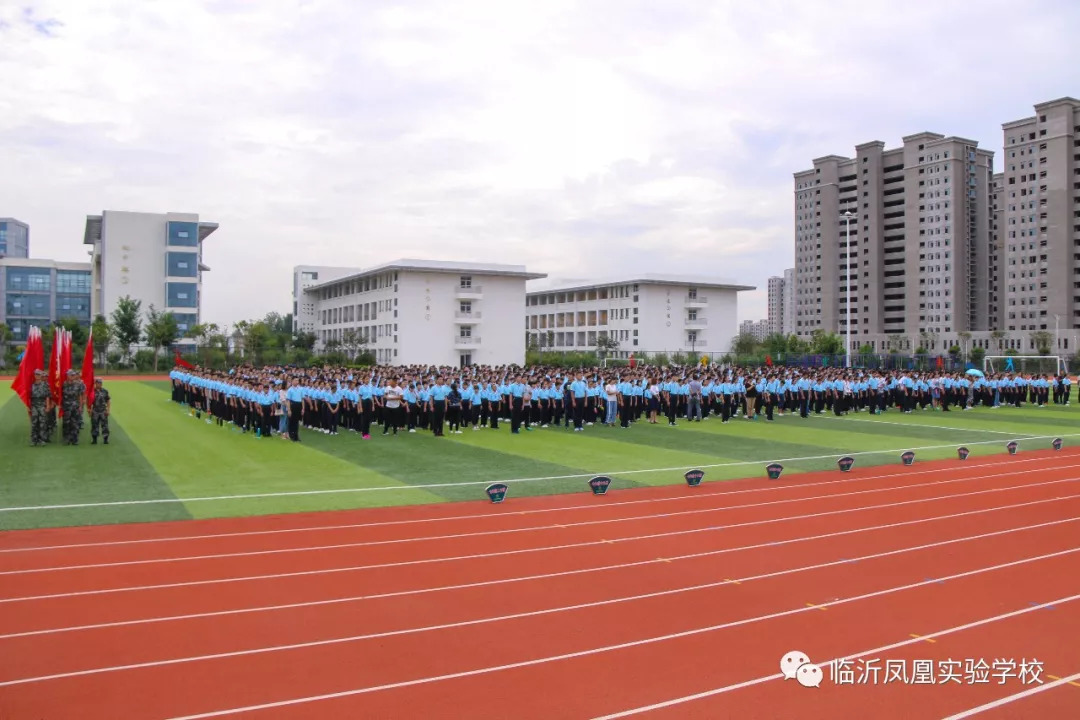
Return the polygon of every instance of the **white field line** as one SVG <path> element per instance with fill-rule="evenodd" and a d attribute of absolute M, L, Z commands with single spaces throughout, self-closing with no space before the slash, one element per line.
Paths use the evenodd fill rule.
<path fill-rule="evenodd" d="M 228 658 L 241 657 L 355 642 L 487 624 L 606 606 L 717 588 L 736 582 L 740 583 L 783 576 L 846 564 L 852 560 L 845 559 L 792 569 L 686 587 L 553 608 L 430 626 L 426 626 L 283 645 L 269 646 L 236 651 L 104 667 L 24 678 L 0 682 L 0 687 L 5 687 L 75 677 Z M 870 560 L 1036 529 L 1080 521 L 1079 517 L 1027 526 L 861 556 L 855 560 Z M 1080 551 L 1079 547 L 988 568 L 982 568 L 957 575 L 876 592 L 858 597 L 872 597 L 926 584 L 1052 557 L 1056 557 Z M 702 629 L 673 634 L 664 638 L 682 637 L 706 631 Z M 853 597 L 814 606 L 821 607 L 852 601 Z M 725 623 L 726 626 L 742 625 L 762 618 Z M 639 643 L 656 642 L 656 637 Z M 709 629 L 720 629 L 720 625 Z"/>
<path fill-rule="evenodd" d="M 839 417 L 831 416 L 817 416 L 831 420 L 851 422 L 858 422 L 906 427 L 924 428 L 945 430 L 959 432 L 971 432 L 993 434 L 1011 436 L 1015 436 L 1015 433 L 1007 431 L 978 429 L 979 428 L 960 428 L 912 422 L 910 423 L 880 420 L 874 420 L 867 418 Z"/>
<path fill-rule="evenodd" d="M 0 604 L 140 591 L 237 583 L 250 581 L 312 576 L 376 569 L 403 567 L 480 559 L 489 560 L 494 557 L 518 555 L 560 550 L 687 535 L 798 520 L 839 515 L 868 510 L 910 505 L 962 497 L 968 497 L 1028 488 L 1039 485 L 1051 485 L 1080 481 L 1080 476 L 1034 484 L 1014 486 L 870 506 L 726 525 L 620 538 L 511 550 L 376 564 L 247 576 L 235 576 L 222 578 L 126 587 L 76 591 L 41 595 L 0 598 Z"/>
<path fill-rule="evenodd" d="M 886 652 L 918 643 L 1008 619 L 1046 608 L 1060 605 L 1080 599 L 1078 594 L 1039 604 L 996 616 L 949 628 L 854 654 L 820 663 L 822 666 L 869 656 L 876 656 Z M 614 720 L 679 705 L 698 700 L 723 694 L 748 687 L 783 678 L 783 674 L 778 673 L 747 681 L 654 704 L 599 717 L 593 720 Z M 188 718 L 176 718 L 172 720 L 193 720 L 197 717 L 209 716 L 192 716 Z"/>
<path fill-rule="evenodd" d="M 0 576 L 23 575 L 51 572 L 183 562 L 242 557 L 248 557 L 366 547 L 496 536 L 566 529 L 707 514 L 810 501 L 909 490 L 985 478 L 1029 474 L 1025 472 L 1010 472 L 991 475 L 885 488 L 879 488 L 790 499 L 644 515 L 496 530 L 381 540 L 362 541 L 324 545 L 159 558 L 0 571 Z M 1041 483 L 1031 483 L 1016 488 L 1038 487 Z M 1056 468 L 1061 469 L 1080 467 L 1080 463 Z"/>
<path fill-rule="evenodd" d="M 81 548 L 104 547 L 197 540 L 356 529 L 467 520 L 502 518 L 510 514 L 485 512 L 441 517 L 265 530 L 164 537 L 0 549 L 0 554 Z M 794 485 L 784 485 L 712 492 L 695 492 L 683 496 L 606 502 L 602 504 L 584 504 L 517 511 L 511 514 L 519 516 L 557 512 L 599 509 L 644 504 L 690 501 L 720 496 L 764 493 L 884 479 L 907 478 L 916 475 L 943 475 L 951 471 L 945 467 L 907 472 L 865 476 L 861 475 L 834 480 Z M 907 487 L 918 487 L 978 480 L 1034 472 L 1029 469 L 957 478 L 952 480 L 921 483 Z M 1011 459 L 1010 464 L 1049 463 L 1049 468 L 1036 468 L 1058 470 L 1076 467 L 1080 464 L 1052 464 L 1054 458 Z M 967 464 L 962 470 L 1001 465 L 998 461 Z M 797 500 L 842 495 L 832 494 L 792 499 Z"/>
<path fill-rule="evenodd" d="M 1032 687 L 1028 689 L 962 712 L 945 718 L 945 720 L 961 720 L 1014 702 L 1065 684 L 1075 683 L 1080 677 L 1080 672 L 1075 674 Z"/>
<path fill-rule="evenodd" d="M 170 720 L 196 720 L 296 705 L 373 693 L 388 690 L 422 685 L 467 677 L 474 677 L 519 668 L 536 666 L 571 659 L 590 656 L 697 635 L 816 610 L 821 607 L 831 607 L 887 595 L 923 586 L 935 581 L 925 581 L 823 603 L 814 607 L 804 607 L 682 632 L 581 651 L 465 671 L 331 693 L 173 718 Z M 1032 612 L 1049 605 L 1058 605 L 1080 598 L 1079 594 L 1039 606 L 1034 606 L 941 631 L 862 653 L 861 656 L 896 648 L 1025 613 Z M 943 578 L 947 580 L 970 576 L 1075 552 L 1080 548 L 975 570 Z M 783 677 L 778 673 L 721 690 L 735 689 Z M 621 714 L 607 717 L 620 717 L 625 715 Z"/>
<path fill-rule="evenodd" d="M 424 595 L 439 592 L 495 586 L 653 565 L 659 562 L 697 559 L 768 547 L 781 546 L 934 522 L 1021 508 L 1079 498 L 1079 494 L 959 513 L 790 539 L 672 556 L 660 559 L 653 559 L 579 569 L 451 585 L 303 602 L 141 619 L 36 630 L 0 635 L 0 640 L 13 638 L 53 634 L 76 631 L 138 625 L 313 607 L 398 597 Z M 845 558 L 839 562 L 855 562 L 861 558 Z"/>
<path fill-rule="evenodd" d="M 197 497 L 152 499 L 14 507 L 0 507 L 0 513 L 142 505 L 227 501 L 234 500 L 392 491 L 422 490 L 437 488 L 484 486 L 494 483 L 527 483 L 554 480 L 589 478 L 599 475 L 622 476 L 660 472 L 683 472 L 690 469 L 707 469 L 728 467 L 763 466 L 772 462 L 793 462 L 837 458 L 837 454 L 709 464 L 660 468 L 594 472 L 552 476 L 444 483 L 409 484 L 403 485 L 260 493 Z M 973 446 L 995 444 L 999 440 L 985 441 L 855 452 L 846 454 L 854 457 L 860 456 L 953 448 L 959 445 Z M 1052 438 L 1080 437 L 1080 433 L 1072 434 L 1018 437 L 1012 438 L 1018 442 Z"/>

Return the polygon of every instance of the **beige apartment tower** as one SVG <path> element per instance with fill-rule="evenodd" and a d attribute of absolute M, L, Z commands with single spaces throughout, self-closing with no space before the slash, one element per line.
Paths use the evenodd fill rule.
<path fill-rule="evenodd" d="M 1035 116 L 1003 124 L 1004 152 L 999 205 L 1001 209 L 998 240 L 1001 255 L 998 312 L 1000 328 L 1011 335 L 1024 336 L 1040 331 L 1058 332 L 1080 327 L 1080 101 L 1071 97 L 1034 105 Z M 1061 352 L 1074 352 L 1076 347 L 1064 348 L 1065 337 L 1056 339 Z"/>
<path fill-rule="evenodd" d="M 905 349 L 913 337 L 990 329 L 991 268 L 993 241 L 990 201 L 993 155 L 971 140 L 926 132 L 904 137 L 902 147 L 887 150 L 879 140 L 857 146 L 854 158 L 831 155 L 815 159 L 813 168 L 794 174 L 796 255 L 793 297 L 793 333 L 805 338 L 817 330 L 847 334 L 849 312 L 847 307 L 849 262 L 853 285 L 850 317 L 854 344 L 885 344 L 884 335 L 901 341 L 897 349 Z"/>

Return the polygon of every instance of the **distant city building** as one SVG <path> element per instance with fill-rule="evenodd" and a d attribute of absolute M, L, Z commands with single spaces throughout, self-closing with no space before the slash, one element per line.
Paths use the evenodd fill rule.
<path fill-rule="evenodd" d="M 787 336 L 795 333 L 794 313 L 795 309 L 795 271 L 792 267 L 784 271 L 783 304 L 783 319 L 781 333 Z"/>
<path fill-rule="evenodd" d="M 1034 105 L 1035 116 L 1003 124 L 1004 147 L 1003 170 L 1000 176 L 998 237 L 1001 260 L 999 264 L 997 318 L 1001 330 L 1023 337 L 1033 332 L 1071 330 L 1080 326 L 1080 266 L 1076 261 L 1080 244 L 1080 101 L 1069 97 Z M 1057 347 L 1060 353 L 1077 350 L 1074 343 L 1071 348 Z"/>
<path fill-rule="evenodd" d="M 197 214 L 106 211 L 101 215 L 87 216 L 83 242 L 91 247 L 92 294 L 91 315 L 110 315 L 121 297 L 128 296 L 141 301 L 144 312 L 152 305 L 158 310 L 171 312 L 177 320 L 181 335 L 201 320 L 202 273 L 211 269 L 203 264 L 203 241 L 218 228 L 218 223 L 202 222 Z"/>
<path fill-rule="evenodd" d="M 0 324 L 6 323 L 11 329 L 14 343 L 25 341 L 30 326 L 38 326 L 44 330 L 60 320 L 73 318 L 85 327 L 91 324 L 91 268 L 89 263 L 73 263 L 21 258 L 0 258 Z"/>
<path fill-rule="evenodd" d="M 0 258 L 29 258 L 29 225 L 13 218 L 0 217 Z"/>
<path fill-rule="evenodd" d="M 522 329 L 527 280 L 546 276 L 528 272 L 523 266 L 415 260 L 401 260 L 362 270 L 300 266 L 294 269 L 295 326 L 302 331 L 315 333 L 319 349 L 362 343 L 381 364 L 495 365 L 525 362 L 526 336 Z"/>
<path fill-rule="evenodd" d="M 594 351 L 601 338 L 614 338 L 619 348 L 609 356 L 626 357 L 633 353 L 726 352 L 737 327 L 737 296 L 739 291 L 754 290 L 751 286 L 733 285 L 713 279 L 682 276 L 643 275 L 638 277 L 581 284 L 577 283 L 528 292 L 525 310 L 526 331 L 534 347 L 559 351 Z"/>
<path fill-rule="evenodd" d="M 771 333 L 771 324 L 768 319 L 754 321 L 750 320 L 743 321 L 739 327 L 739 335 L 751 335 L 755 340 L 764 341 Z"/>
<path fill-rule="evenodd" d="M 790 318 L 791 310 L 790 303 L 793 290 L 793 269 L 784 270 L 784 276 L 776 276 L 768 278 L 768 334 L 790 334 Z"/>

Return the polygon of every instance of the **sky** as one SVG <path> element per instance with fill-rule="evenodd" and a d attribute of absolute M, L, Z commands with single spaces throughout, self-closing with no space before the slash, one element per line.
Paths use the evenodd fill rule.
<path fill-rule="evenodd" d="M 1074 58 L 1080 6 L 1075 0 L 1004 2 L 832 0 L 825 2 L 645 0 L 464 0 L 395 2 L 376 0 L 44 0 L 27 4 L 0 0 L 0 213 L 31 224 L 31 256 L 85 262 L 84 217 L 104 211 L 193 212 L 221 226 L 204 245 L 203 320 L 225 324 L 291 309 L 291 267 L 302 264 L 366 267 L 401 258 L 509 263 L 559 279 L 688 273 L 758 287 L 740 295 L 739 320 L 765 318 L 767 278 L 793 265 L 793 175 L 826 154 L 852 155 L 858 143 L 879 139 L 894 148 L 903 136 L 926 130 L 971 138 L 1001 155 L 1001 123 L 1030 116 L 1035 103 L 1080 93 Z"/>

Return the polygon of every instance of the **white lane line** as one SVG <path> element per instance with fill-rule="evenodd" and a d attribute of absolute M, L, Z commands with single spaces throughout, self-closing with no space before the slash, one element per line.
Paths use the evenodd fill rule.
<path fill-rule="evenodd" d="M 458 628 L 606 606 L 717 588 L 734 583 L 729 578 L 721 581 L 573 605 L 464 621 L 344 637 L 212 654 L 97 668 L 0 682 L 0 687 L 4 687 L 67 678 L 236 657 L 241 657 L 355 642 L 359 641 Z M 855 560 L 871 560 L 1025 531 L 1076 522 L 1080 517 L 1055 521 L 877 553 L 860 557 Z M 740 583 L 783 576 L 847 564 L 849 558 L 814 565 L 739 578 Z M 1079 547 L 1043 556 L 1038 559 L 1080 552 Z M 810 606 L 815 609 L 844 602 L 844 600 Z M 728 624 L 736 625 L 748 622 L 744 620 Z M 1023 563 L 1033 559 L 1026 559 L 1018 562 Z M 955 576 L 949 576 L 941 579 L 951 579 Z M 919 585 L 929 584 L 925 581 Z"/>
<path fill-rule="evenodd" d="M 274 549 L 133 560 L 0 571 L 0 576 L 37 574 L 51 572 L 187 562 L 217 559 L 260 556 L 403 544 L 516 534 L 573 528 L 690 516 L 803 502 L 909 490 L 970 481 L 976 478 L 957 479 L 838 493 L 720 507 L 703 508 L 681 511 L 576 522 L 565 524 L 554 524 L 497 530 L 379 540 L 373 540 L 315 546 L 278 548 Z M 1029 474 L 1029 470 L 985 475 L 976 479 Z M 1058 470 L 1080 466 L 1076 464 L 1054 468 Z M 1039 484 L 1028 484 L 1023 487 L 1033 487 Z"/>
<path fill-rule="evenodd" d="M 708 633 L 767 620 L 810 612 L 816 608 L 801 607 L 790 610 L 707 627 L 587 650 L 448 674 L 319 695 L 173 718 L 170 720 L 195 720 L 295 705 L 366 694 L 393 689 L 429 684 L 442 681 L 489 674 L 502 671 L 584 657 Z M 1043 606 L 1027 608 L 955 628 L 899 643 L 877 651 L 903 646 L 941 635 L 1036 610 Z M 835 606 L 895 593 L 929 584 L 927 581 L 824 603 L 821 606 Z M 946 578 L 955 579 L 1031 562 L 1059 555 L 1055 553 L 964 573 Z M 740 684 L 741 687 L 781 678 L 782 674 L 778 674 Z M 1080 598 L 1080 594 L 1056 601 L 1052 604 L 1061 604 Z M 1079 547 L 1059 554 L 1075 553 Z M 733 690 L 738 686 L 728 686 Z M 865 655 L 876 651 L 868 651 Z"/>
<path fill-rule="evenodd" d="M 1015 437 L 1015 433 L 1010 431 L 988 430 L 976 428 L 958 428 L 946 426 L 934 425 L 919 423 L 910 423 L 880 420 L 873 420 L 864 418 L 840 417 L 828 416 L 823 419 L 852 422 L 858 422 L 906 427 L 936 429 L 959 432 L 971 432 L 995 434 Z"/>
<path fill-rule="evenodd" d="M 594 477 L 600 474 L 613 477 L 662 472 L 682 472 L 692 469 L 708 469 L 730 467 L 763 466 L 771 462 L 794 462 L 838 458 L 837 454 L 709 464 L 661 468 L 581 473 L 568 475 L 445 483 L 435 483 L 296 491 L 179 498 L 168 498 L 34 506 L 0 507 L 0 513 L 124 506 L 136 505 L 185 503 L 340 494 L 387 491 L 424 490 L 432 488 L 483 486 L 498 482 L 509 484 Z M 954 448 L 959 445 L 974 446 L 994 444 L 1000 441 L 961 442 L 949 444 L 854 452 L 846 453 L 851 456 L 873 455 Z M 1018 442 L 1052 438 L 1080 437 L 1080 433 L 1071 434 L 1036 436 L 1012 436 Z"/>
<path fill-rule="evenodd" d="M 1000 707 L 1065 684 L 1073 684 L 1080 679 L 1080 673 L 1076 673 L 1070 676 L 1057 679 L 1050 682 L 1032 687 L 1028 689 L 962 712 L 949 716 L 944 720 L 961 720 Z"/>
<path fill-rule="evenodd" d="M 0 549 L 0 554 L 81 548 L 117 546 L 197 540 L 313 532 L 420 524 L 463 520 L 496 519 L 507 517 L 505 513 L 486 512 L 473 514 L 403 520 L 237 532 L 80 543 Z M 907 478 L 917 475 L 941 475 L 950 472 L 951 468 L 937 468 L 867 476 L 857 475 L 841 479 L 801 484 L 783 485 L 687 494 L 681 496 L 607 502 L 603 504 L 584 504 L 517 511 L 512 515 L 529 515 L 556 512 L 602 509 L 612 507 L 656 503 L 689 501 L 720 496 L 764 493 L 884 479 Z M 1053 464 L 1054 457 L 1011 459 L 1009 464 L 1047 463 L 1049 469 L 1062 469 L 1080 466 Z M 964 477 L 945 482 L 962 482 L 1022 473 L 1026 471 Z M 956 468 L 962 470 L 1001 465 L 999 460 L 976 463 Z M 930 482 L 917 484 L 910 487 L 937 484 Z"/>
<path fill-rule="evenodd" d="M 131 626 L 166 622 L 333 605 L 398 597 L 423 595 L 447 591 L 502 585 L 653 565 L 660 561 L 656 559 L 639 561 L 539 574 L 409 590 L 394 591 L 362 596 L 352 596 L 322 600 L 160 617 L 36 630 L 0 635 L 0 640 L 14 638 L 96 629 Z M 776 546 L 787 545 L 858 534 L 984 514 L 1080 498 L 1079 494 L 952 514 L 777 541 L 671 556 L 663 561 L 690 560 Z M 854 562 L 859 558 L 845 558 L 842 562 Z M 733 584 L 741 584 L 739 579 L 730 579 Z"/>
<path fill-rule="evenodd" d="M 1077 594 L 1003 614 L 923 635 L 917 638 L 909 639 L 839 658 L 835 658 L 820 664 L 822 666 L 869 656 L 874 656 L 893 650 L 940 637 L 987 625 L 991 623 L 1019 616 L 1045 608 L 1080 600 L 1080 594 Z M 773 675 L 766 676 L 719 688 L 595 718 L 592 720 L 614 720 L 683 704 L 697 700 L 712 697 L 759 684 L 784 678 L 781 672 Z M 197 717 L 210 717 L 208 716 L 191 716 L 187 718 L 176 718 L 172 720 L 193 720 Z"/>
<path fill-rule="evenodd" d="M 1053 485 L 1080 481 L 1080 477 L 1059 480 L 905 501 L 779 518 L 646 535 L 530 548 L 386 563 L 248 576 L 233 576 L 222 578 L 138 586 L 77 591 L 41 595 L 0 598 L 0 604 L 82 596 L 112 594 L 148 590 L 236 583 L 260 580 L 301 577 L 376 569 L 434 564 L 446 562 L 480 559 L 488 560 L 494 557 L 508 556 L 620 543 L 687 535 L 798 520 L 839 515 L 876 509 L 887 508 L 1016 490 L 1022 490 L 1041 485 Z"/>

